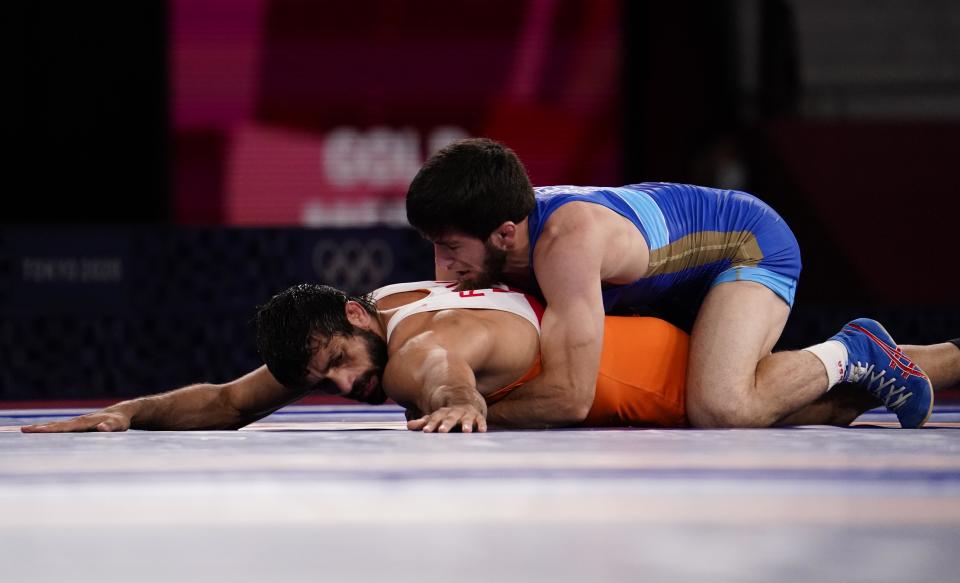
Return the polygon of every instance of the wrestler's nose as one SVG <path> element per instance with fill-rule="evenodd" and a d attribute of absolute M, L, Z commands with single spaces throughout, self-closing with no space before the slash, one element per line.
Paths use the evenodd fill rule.
<path fill-rule="evenodd" d="M 346 370 L 337 369 L 337 370 L 328 371 L 327 378 L 337 386 L 338 390 L 341 395 L 346 395 L 351 392 L 356 375 Z"/>
<path fill-rule="evenodd" d="M 455 258 L 450 250 L 436 244 L 434 245 L 436 262 L 440 267 L 449 269 L 454 264 Z"/>

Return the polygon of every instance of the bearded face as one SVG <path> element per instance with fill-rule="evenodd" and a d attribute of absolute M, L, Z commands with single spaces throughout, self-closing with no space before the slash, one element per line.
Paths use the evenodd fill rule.
<path fill-rule="evenodd" d="M 454 272 L 462 289 L 474 289 L 487 288 L 502 280 L 507 257 L 507 253 L 493 245 L 489 238 L 485 241 L 470 236 L 455 234 L 449 234 L 434 240 L 436 259 L 439 267 Z"/>
<path fill-rule="evenodd" d="M 507 256 L 507 252 L 496 247 L 488 240 L 483 244 L 484 254 L 481 266 L 479 270 L 468 273 L 465 277 L 459 279 L 462 289 L 481 289 L 490 288 L 494 284 L 502 281 Z"/>

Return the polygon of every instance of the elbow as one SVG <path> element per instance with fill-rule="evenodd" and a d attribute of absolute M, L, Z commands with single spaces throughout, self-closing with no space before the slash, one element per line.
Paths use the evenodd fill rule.
<path fill-rule="evenodd" d="M 249 424 L 256 419 L 251 419 L 249 415 L 244 412 L 236 401 L 232 392 L 226 389 L 226 385 L 220 385 L 216 398 L 210 403 L 210 407 L 205 416 L 209 419 L 211 423 L 216 425 L 215 429 L 222 430 L 234 430 L 239 429 Z"/>
<path fill-rule="evenodd" d="M 250 421 L 238 419 L 239 420 L 228 421 L 224 426 L 218 429 L 225 430 L 231 430 L 235 431 L 240 429 L 250 424 Z"/>
<path fill-rule="evenodd" d="M 559 422 L 565 425 L 572 425 L 579 424 L 585 421 L 592 407 L 592 394 L 583 394 L 578 391 L 577 396 L 565 400 L 562 406 L 558 407 L 557 413 Z"/>
<path fill-rule="evenodd" d="M 574 397 L 570 400 L 570 404 L 568 408 L 568 413 L 571 423 L 580 423 L 586 420 L 589 413 L 592 408 L 595 397 L 596 390 L 594 382 L 590 384 L 576 387 L 574 393 Z"/>
<path fill-rule="evenodd" d="M 574 403 L 564 409 L 564 422 L 568 424 L 579 424 L 586 420 L 587 417 L 591 408 L 590 404 Z"/>

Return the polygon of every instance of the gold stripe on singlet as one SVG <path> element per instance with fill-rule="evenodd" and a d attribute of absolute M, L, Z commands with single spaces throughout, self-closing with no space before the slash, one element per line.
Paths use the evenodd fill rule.
<path fill-rule="evenodd" d="M 675 273 L 688 269 L 698 267 L 721 260 L 731 260 L 733 266 L 756 266 L 764 256 L 754 234 L 749 231 L 699 231 L 687 235 L 665 246 L 651 251 L 647 277 Z"/>

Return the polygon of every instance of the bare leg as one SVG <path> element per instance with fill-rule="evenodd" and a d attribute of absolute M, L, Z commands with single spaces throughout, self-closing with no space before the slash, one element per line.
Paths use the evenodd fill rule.
<path fill-rule="evenodd" d="M 881 406 L 880 402 L 861 387 L 851 383 L 842 383 L 835 386 L 828 392 L 812 403 L 789 415 L 777 423 L 777 425 L 828 425 L 847 426 L 866 411 Z"/>
<path fill-rule="evenodd" d="M 827 375 L 821 360 L 807 351 L 770 353 L 785 325 L 789 312 L 787 304 L 769 289 L 755 282 L 739 281 L 719 284 L 710 290 L 702 305 L 692 332 L 687 381 L 687 414 L 694 427 L 761 427 L 770 426 L 788 415 L 813 402 L 827 391 Z"/>
<path fill-rule="evenodd" d="M 880 402 L 856 385 L 842 384 L 836 386 L 816 401 L 783 419 L 778 425 L 805 425 L 809 424 L 832 425 L 848 425 L 867 410 L 881 406 Z M 926 372 L 935 390 L 950 389 L 960 384 L 960 348 L 951 343 L 943 343 L 925 346 L 901 345 L 905 355 L 912 360 Z"/>
<path fill-rule="evenodd" d="M 919 366 L 928 376 L 935 391 L 956 388 L 960 388 L 960 348 L 949 342 L 923 346 L 907 345 L 900 345 L 905 354 Z"/>
<path fill-rule="evenodd" d="M 789 313 L 786 303 L 767 288 L 755 282 L 738 281 L 719 284 L 710 290 L 701 307 L 691 335 L 687 382 L 687 415 L 693 427 L 764 427 L 789 420 L 797 422 L 792 415 L 821 398 L 828 390 L 828 375 L 821 360 L 808 351 L 771 352 L 782 331 Z M 957 346 L 949 343 L 925 347 L 907 347 L 916 355 L 918 365 L 928 373 L 934 386 L 943 387 L 957 384 L 960 378 L 956 363 Z M 845 391 L 824 400 L 829 405 L 818 404 L 816 418 L 840 420 L 866 405 L 858 398 L 847 399 Z M 829 408 L 833 399 L 843 403 L 844 416 Z"/>

